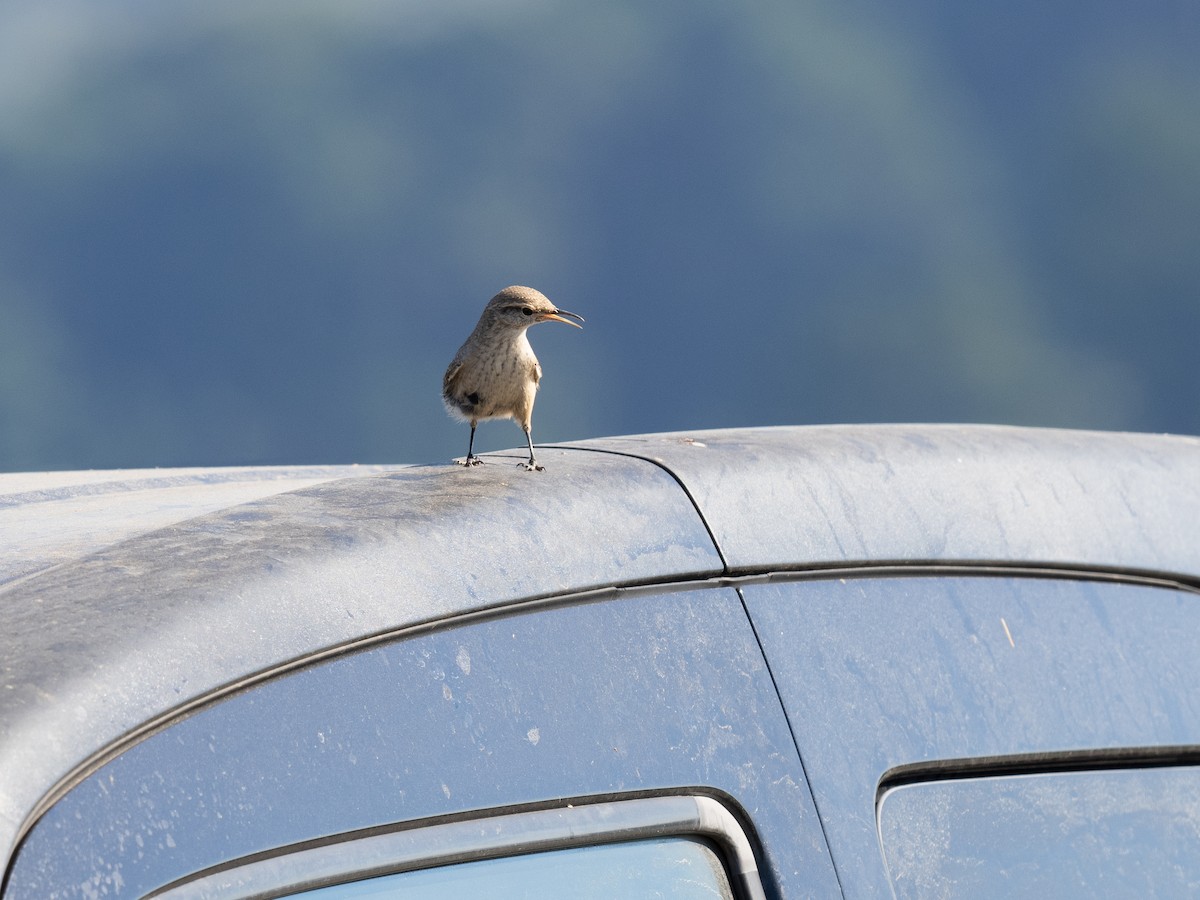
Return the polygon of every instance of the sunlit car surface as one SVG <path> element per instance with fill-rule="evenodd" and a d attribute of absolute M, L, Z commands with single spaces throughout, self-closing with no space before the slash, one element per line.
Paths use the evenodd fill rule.
<path fill-rule="evenodd" d="M 1200 439 L 969 426 L 861 426 L 742 430 L 620 437 L 538 449 L 545 473 L 520 471 L 521 452 L 486 455 L 482 466 L 144 471 L 0 476 L 0 841 L 6 849 L 4 899 L 61 897 L 777 897 L 1196 896 L 1200 882 Z"/>

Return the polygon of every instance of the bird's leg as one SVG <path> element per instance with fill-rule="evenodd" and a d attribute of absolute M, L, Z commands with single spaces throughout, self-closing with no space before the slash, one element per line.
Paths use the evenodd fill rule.
<path fill-rule="evenodd" d="M 544 467 L 537 464 L 534 453 L 531 435 L 531 428 L 525 426 L 524 430 L 526 435 L 528 447 L 530 455 L 528 462 L 518 464 L 530 471 L 544 471 Z"/>
<path fill-rule="evenodd" d="M 472 422 L 470 433 L 468 454 L 465 460 L 460 461 L 456 460 L 459 464 L 468 467 L 479 465 L 482 463 L 481 459 L 473 454 L 473 442 L 477 423 Z"/>

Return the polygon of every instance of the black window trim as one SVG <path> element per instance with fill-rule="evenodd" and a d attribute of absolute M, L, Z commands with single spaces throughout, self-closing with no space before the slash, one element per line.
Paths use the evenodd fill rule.
<path fill-rule="evenodd" d="M 1083 772 L 1120 769 L 1200 766 L 1200 745 L 1153 745 L 1137 747 L 1107 747 L 1037 752 L 1007 755 L 926 760 L 892 767 L 879 780 L 876 791 L 876 809 L 880 807 L 886 794 L 893 789 L 911 784 L 939 781 L 1055 773 Z"/>
<path fill-rule="evenodd" d="M 704 795 L 670 795 L 597 802 L 571 803 L 554 808 L 517 812 L 491 812 L 464 819 L 348 838 L 273 854 L 199 873 L 146 895 L 159 900 L 267 900 L 307 890 L 432 867 L 539 852 L 664 837 L 697 837 L 709 840 L 720 850 L 738 900 L 766 900 L 753 848 L 736 816 L 720 801 Z"/>

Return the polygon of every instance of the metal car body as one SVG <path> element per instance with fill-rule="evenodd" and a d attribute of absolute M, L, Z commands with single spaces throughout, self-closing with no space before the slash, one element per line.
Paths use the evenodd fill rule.
<path fill-rule="evenodd" d="M 519 453 L 486 455 L 485 465 L 0 474 L 0 843 L 5 849 L 4 897 L 357 896 L 355 886 L 415 875 L 531 885 L 547 871 L 595 884 L 676 863 L 690 874 L 711 864 L 729 896 L 981 896 L 1041 892 L 1085 896 L 1103 887 L 1186 896 L 1200 874 L 1200 487 L 1200 439 L 984 426 L 892 426 L 750 429 L 621 437 L 539 448 L 544 474 L 518 470 Z"/>

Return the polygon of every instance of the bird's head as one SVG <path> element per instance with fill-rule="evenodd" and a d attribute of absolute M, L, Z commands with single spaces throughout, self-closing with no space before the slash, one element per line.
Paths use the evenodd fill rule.
<path fill-rule="evenodd" d="M 484 319 L 499 326 L 523 329 L 538 323 L 548 321 L 556 321 L 581 328 L 582 317 L 574 313 L 559 309 L 546 297 L 540 292 L 532 288 L 520 286 L 510 286 L 501 291 L 490 300 L 484 312 Z"/>

